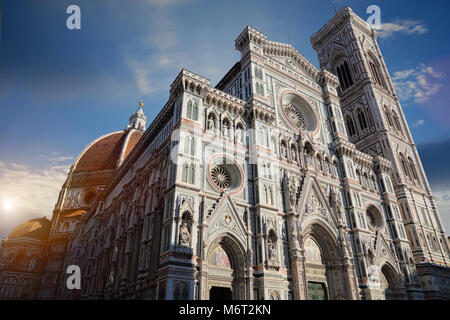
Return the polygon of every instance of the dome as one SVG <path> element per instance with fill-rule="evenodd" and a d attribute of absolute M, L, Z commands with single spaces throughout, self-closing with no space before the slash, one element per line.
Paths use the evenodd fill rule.
<path fill-rule="evenodd" d="M 76 161 L 74 167 L 74 173 L 109 170 L 113 170 L 117 168 L 119 164 L 123 162 L 140 139 L 144 133 L 143 131 L 135 130 L 131 130 L 127 131 L 114 132 L 103 136 L 95 140 L 85 148 Z"/>
<path fill-rule="evenodd" d="M 21 224 L 17 227 L 9 234 L 8 239 L 15 239 L 24 238 L 40 240 L 47 240 L 49 235 L 51 224 L 50 220 L 44 217 L 44 218 L 31 219 Z"/>

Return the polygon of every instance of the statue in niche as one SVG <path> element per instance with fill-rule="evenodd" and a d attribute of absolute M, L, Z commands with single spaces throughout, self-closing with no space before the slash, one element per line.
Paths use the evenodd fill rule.
<path fill-rule="evenodd" d="M 283 158 L 287 158 L 287 151 L 286 147 L 284 143 L 282 143 L 281 146 L 281 153 Z"/>
<path fill-rule="evenodd" d="M 223 136 L 227 138 L 229 138 L 229 126 L 228 122 L 224 122 L 223 127 Z"/>
<path fill-rule="evenodd" d="M 208 130 L 213 131 L 215 129 L 215 125 L 214 120 L 212 116 L 211 115 L 208 119 Z"/>
<path fill-rule="evenodd" d="M 242 142 L 242 130 L 240 126 L 238 126 L 236 130 L 236 141 L 238 142 Z"/>
<path fill-rule="evenodd" d="M 268 251 L 268 264 L 270 268 L 274 268 L 278 267 L 278 256 L 276 242 L 277 244 L 277 237 L 275 232 L 272 228 L 269 232 L 269 233 L 267 241 Z"/>
<path fill-rule="evenodd" d="M 292 159 L 295 163 L 297 160 L 296 150 L 293 146 L 291 149 Z"/>
<path fill-rule="evenodd" d="M 182 246 L 186 246 L 189 247 L 190 245 L 191 236 L 189 230 L 187 223 L 183 223 L 180 228 L 179 244 Z"/>
<path fill-rule="evenodd" d="M 295 210 L 297 206 L 297 188 L 294 176 L 291 176 L 289 180 L 289 197 L 290 205 L 292 210 Z"/>

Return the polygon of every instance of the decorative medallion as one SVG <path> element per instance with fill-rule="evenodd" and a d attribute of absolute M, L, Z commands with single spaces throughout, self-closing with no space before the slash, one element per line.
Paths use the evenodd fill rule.
<path fill-rule="evenodd" d="M 225 215 L 223 219 L 225 225 L 230 225 L 230 224 L 232 220 L 233 219 L 229 216 L 231 215 Z"/>

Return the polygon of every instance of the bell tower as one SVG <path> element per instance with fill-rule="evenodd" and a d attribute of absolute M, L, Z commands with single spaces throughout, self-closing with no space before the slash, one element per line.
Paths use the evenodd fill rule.
<path fill-rule="evenodd" d="M 381 188 L 394 189 L 399 203 L 403 221 L 411 246 L 414 259 L 410 264 L 416 264 L 420 275 L 420 266 L 429 263 L 450 267 L 449 244 L 424 170 L 415 144 L 384 60 L 377 42 L 377 31 L 359 17 L 347 6 L 338 11 L 330 21 L 311 37 L 311 42 L 318 55 L 320 67 L 329 71 L 338 77 L 340 84 L 338 91 L 341 107 L 350 141 L 361 151 L 370 155 L 383 157 L 391 161 L 393 170 L 390 176 L 379 181 Z M 411 252 L 399 252 L 399 255 L 410 256 Z"/>

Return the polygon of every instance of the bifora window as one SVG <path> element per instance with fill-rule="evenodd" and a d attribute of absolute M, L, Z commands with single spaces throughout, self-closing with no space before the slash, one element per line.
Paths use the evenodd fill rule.
<path fill-rule="evenodd" d="M 340 84 L 342 90 L 346 90 L 348 88 L 353 85 L 353 81 L 349 67 L 347 61 L 342 61 L 336 68 L 336 72 L 338 76 Z"/>

